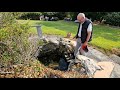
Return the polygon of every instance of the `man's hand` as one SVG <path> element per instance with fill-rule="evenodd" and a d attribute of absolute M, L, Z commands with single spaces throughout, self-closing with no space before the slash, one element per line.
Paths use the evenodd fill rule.
<path fill-rule="evenodd" d="M 86 47 L 88 43 L 87 42 L 87 41 L 83 43 L 82 47 L 83 51 Z"/>

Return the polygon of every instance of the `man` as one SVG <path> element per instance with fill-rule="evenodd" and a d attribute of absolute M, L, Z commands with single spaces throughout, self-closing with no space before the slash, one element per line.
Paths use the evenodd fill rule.
<path fill-rule="evenodd" d="M 73 37 L 77 39 L 77 41 L 75 49 L 74 56 L 78 55 L 76 54 L 81 54 L 85 56 L 86 56 L 87 52 L 88 52 L 88 50 L 87 46 L 89 41 L 91 41 L 92 37 L 92 22 L 88 19 L 86 18 L 84 13 L 79 13 L 77 17 L 77 21 L 79 22 L 79 25 L 77 33 L 75 37 Z"/>

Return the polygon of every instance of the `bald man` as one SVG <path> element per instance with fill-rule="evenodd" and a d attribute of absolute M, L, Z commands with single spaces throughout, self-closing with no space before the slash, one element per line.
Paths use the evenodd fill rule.
<path fill-rule="evenodd" d="M 86 18 L 84 13 L 79 13 L 77 17 L 77 21 L 79 22 L 79 25 L 77 33 L 75 37 L 77 40 L 77 42 L 74 54 L 75 56 L 79 54 L 86 56 L 86 55 L 88 51 L 88 47 L 87 49 L 88 41 L 89 43 L 92 39 L 92 22 L 88 19 Z"/>

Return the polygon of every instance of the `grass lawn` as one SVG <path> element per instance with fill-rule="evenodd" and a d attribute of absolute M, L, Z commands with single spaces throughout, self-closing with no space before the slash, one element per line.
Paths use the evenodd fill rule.
<path fill-rule="evenodd" d="M 108 26 L 98 25 L 94 25 L 93 28 L 93 38 L 92 42 L 90 42 L 91 45 L 96 46 L 105 50 L 107 50 L 111 51 L 113 48 L 120 49 L 120 29 L 114 28 L 112 28 Z M 73 36 L 77 33 L 78 24 L 73 22 L 59 21 L 47 21 L 31 20 L 30 21 L 24 20 L 19 20 L 20 23 L 24 23 L 29 22 L 30 25 L 42 25 L 42 29 L 44 34 L 55 34 L 59 35 L 66 36 L 67 33 L 70 32 L 71 32 Z M 36 34 L 37 34 L 36 29 L 37 28 L 31 28 L 30 32 Z"/>

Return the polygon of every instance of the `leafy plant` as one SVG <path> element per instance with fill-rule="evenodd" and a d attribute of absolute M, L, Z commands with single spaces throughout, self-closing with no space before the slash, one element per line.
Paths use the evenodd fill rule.
<path fill-rule="evenodd" d="M 109 13 L 104 17 L 106 21 L 105 23 L 111 25 L 116 26 L 120 26 L 120 12 L 112 12 L 110 13 Z"/>

